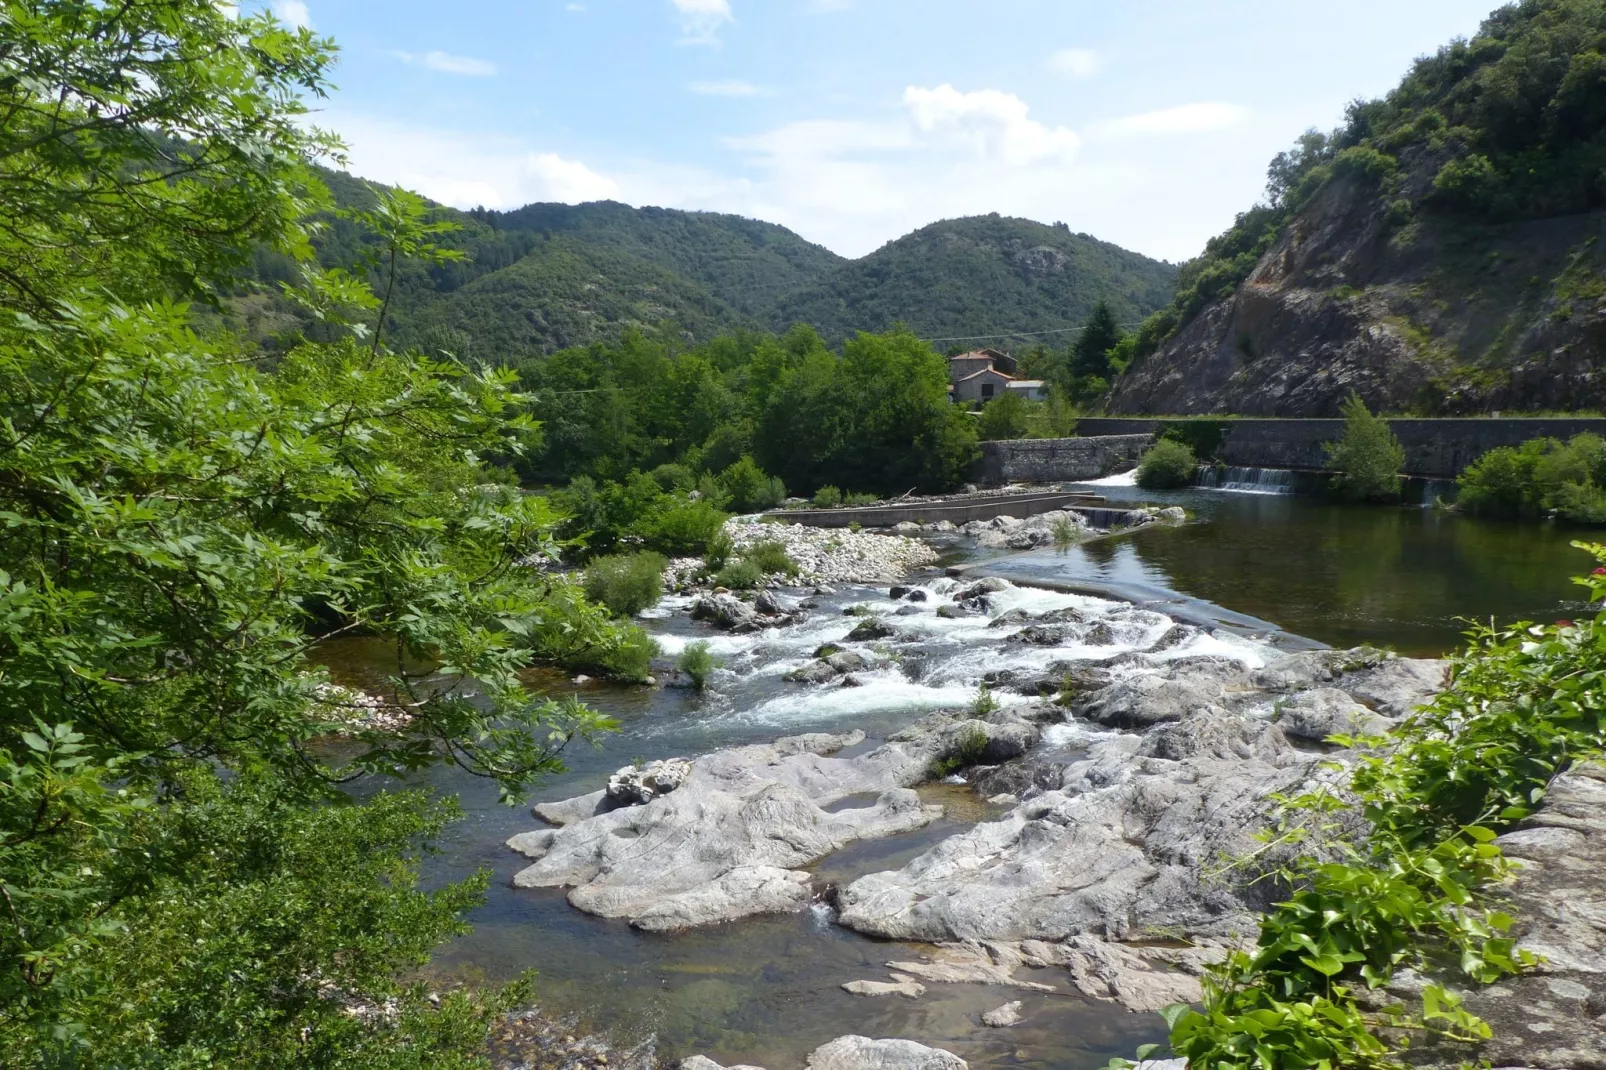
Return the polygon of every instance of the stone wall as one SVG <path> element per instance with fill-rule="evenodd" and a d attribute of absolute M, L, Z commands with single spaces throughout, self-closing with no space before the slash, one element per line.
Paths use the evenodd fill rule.
<path fill-rule="evenodd" d="M 1057 482 L 1095 479 L 1129 469 L 1152 441 L 1152 431 L 1067 439 L 992 441 L 981 443 L 982 456 L 973 470 L 973 480 L 981 485 L 996 486 L 1011 482 Z"/>
<path fill-rule="evenodd" d="M 1468 418 L 1464 419 L 1392 419 L 1388 422 L 1406 450 L 1405 474 L 1451 480 L 1490 448 L 1515 445 L 1537 437 L 1567 438 L 1585 431 L 1606 436 L 1606 418 Z M 1324 446 L 1342 436 L 1342 419 L 1242 419 L 1200 420 L 1220 427 L 1223 433 L 1215 458 L 1230 466 L 1273 468 L 1322 469 L 1327 465 Z M 1094 442 L 1112 436 L 1153 435 L 1165 424 L 1185 423 L 1150 418 L 1090 418 L 1079 421 L 1078 432 Z M 1030 446 L 1026 442 L 1006 445 Z"/>
<path fill-rule="evenodd" d="M 1056 492 L 979 496 L 971 498 L 849 508 L 781 510 L 765 514 L 767 518 L 814 527 L 844 528 L 856 523 L 865 528 L 886 528 L 902 522 L 930 524 L 945 520 L 961 525 L 974 520 L 988 520 L 998 516 L 1025 518 L 1061 509 L 1073 509 L 1084 514 L 1094 526 L 1107 526 L 1126 522 L 1126 511 L 1088 507 L 1091 495 Z"/>

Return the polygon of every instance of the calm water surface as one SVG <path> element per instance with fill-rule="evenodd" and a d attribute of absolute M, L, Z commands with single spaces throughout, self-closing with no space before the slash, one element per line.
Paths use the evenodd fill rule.
<path fill-rule="evenodd" d="M 1069 995 L 1043 995 L 981 985 L 932 985 L 919 1001 L 854 997 L 838 989 L 845 980 L 887 978 L 884 963 L 929 949 L 868 940 L 832 925 L 823 912 L 754 919 L 687 934 L 647 934 L 570 909 L 560 891 L 514 890 L 510 878 L 523 862 L 502 845 L 507 837 L 537 826 L 526 810 L 500 807 L 488 785 L 453 770 L 436 770 L 427 782 L 461 798 L 466 814 L 428 863 L 427 879 L 441 882 L 480 868 L 494 873 L 486 904 L 471 916 L 476 931 L 444 948 L 431 967 L 443 979 L 502 980 L 536 968 L 543 1008 L 611 1032 L 624 1044 L 654 1036 L 666 1061 L 696 1053 L 783 1070 L 800 1065 L 809 1050 L 843 1033 L 908 1037 L 949 1048 L 975 1064 L 1084 1070 L 1164 1035 L 1161 1020 Z M 1160 495 L 1105 485 L 1108 498 L 1184 504 L 1200 521 L 1181 528 L 1153 529 L 1071 550 L 1008 555 L 981 566 L 1009 578 L 1052 582 L 1134 601 L 1292 646 L 1299 636 L 1337 646 L 1376 642 L 1410 654 L 1439 654 L 1457 645 L 1465 617 L 1551 619 L 1578 610 L 1569 578 L 1587 559 L 1567 546 L 1576 533 L 1546 525 L 1489 525 L 1425 509 L 1340 507 L 1308 499 L 1192 490 Z M 597 789 L 611 771 L 631 761 L 697 753 L 804 731 L 862 729 L 875 740 L 905 725 L 923 710 L 963 703 L 982 672 L 999 666 L 999 648 L 973 624 L 940 624 L 927 647 L 932 668 L 916 682 L 893 670 L 854 690 L 811 691 L 779 682 L 779 673 L 856 623 L 840 616 L 840 605 L 858 600 L 886 603 L 882 592 L 850 588 L 833 600 L 836 608 L 783 635 L 735 638 L 716 635 L 674 613 L 648 621 L 671 655 L 693 637 L 710 638 L 727 664 L 706 696 L 658 689 L 585 686 L 586 701 L 619 720 L 622 730 L 598 747 L 570 753 L 570 772 L 542 783 L 536 797 L 553 800 Z M 819 881 L 845 882 L 867 872 L 900 866 L 941 838 L 997 814 L 962 787 L 938 785 L 924 791 L 948 810 L 943 821 L 912 834 L 852 846 L 813 868 Z M 328 652 L 337 679 L 381 689 L 390 651 L 364 640 L 349 640 Z M 979 1027 L 980 1013 L 1017 998 L 1025 1000 L 1026 1024 L 1004 1031 Z M 575 690 L 561 676 L 532 676 L 531 682 L 556 694 Z M 1022 592 L 1021 599 L 1067 598 Z"/>

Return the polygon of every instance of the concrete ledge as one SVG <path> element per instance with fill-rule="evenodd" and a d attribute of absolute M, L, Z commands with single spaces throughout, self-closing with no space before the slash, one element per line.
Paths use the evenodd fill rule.
<path fill-rule="evenodd" d="M 847 527 L 854 523 L 866 528 L 889 527 L 901 522 L 934 523 L 944 520 L 960 525 L 975 520 L 986 520 L 1001 515 L 1023 519 L 1046 512 L 1075 507 L 1077 512 L 1110 514 L 1127 512 L 1099 507 L 1097 496 L 1062 492 L 1034 492 L 1025 494 L 982 497 L 951 502 L 934 502 L 824 510 L 784 510 L 764 514 L 765 518 L 823 528 Z"/>
<path fill-rule="evenodd" d="M 1342 419 L 1276 419 L 1213 417 L 1180 418 L 1088 418 L 1078 421 L 1079 434 L 1104 438 L 1158 433 L 1162 426 L 1192 423 L 1217 426 L 1222 434 L 1215 458 L 1230 466 L 1322 470 L 1326 468 L 1325 445 L 1342 437 Z M 1541 418 L 1525 417 L 1489 418 L 1391 419 L 1387 421 L 1406 451 L 1404 474 L 1439 479 L 1453 479 L 1485 452 L 1498 447 L 1513 446 L 1538 437 L 1564 439 L 1587 431 L 1606 436 L 1606 419 L 1577 417 Z M 1066 479 L 1087 477 L 1061 476 Z"/>

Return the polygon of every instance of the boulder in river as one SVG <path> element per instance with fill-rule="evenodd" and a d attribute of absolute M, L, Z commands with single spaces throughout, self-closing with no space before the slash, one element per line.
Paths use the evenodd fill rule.
<path fill-rule="evenodd" d="M 628 805 L 644 804 L 679 787 L 691 773 L 691 762 L 682 758 L 650 761 L 640 766 L 627 766 L 618 770 L 610 777 L 606 791 L 609 798 Z"/>
<path fill-rule="evenodd" d="M 758 630 L 761 626 L 757 619 L 757 612 L 754 607 L 727 593 L 716 593 L 699 597 L 693 604 L 691 610 L 692 619 L 707 622 L 727 631 L 742 633 Z"/>

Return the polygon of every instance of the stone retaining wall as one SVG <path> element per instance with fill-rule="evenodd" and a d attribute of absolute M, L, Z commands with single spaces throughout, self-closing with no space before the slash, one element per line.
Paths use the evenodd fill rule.
<path fill-rule="evenodd" d="M 1090 418 L 1079 421 L 1078 432 L 1092 441 L 1156 434 L 1163 424 L 1199 423 L 1217 425 L 1223 434 L 1214 458 L 1230 466 L 1273 468 L 1322 469 L 1326 467 L 1325 445 L 1342 437 L 1342 419 L 1237 419 L 1163 420 L 1155 418 Z M 1453 479 L 1487 450 L 1542 437 L 1564 439 L 1586 431 L 1606 436 L 1606 418 L 1465 418 L 1461 419 L 1392 419 L 1388 422 L 1406 450 L 1405 474 L 1430 478 Z M 1043 476 L 1044 480 L 1090 478 L 1080 475 Z M 1028 441 L 998 445 L 1031 446 Z"/>
<path fill-rule="evenodd" d="M 981 443 L 982 455 L 972 471 L 973 481 L 984 486 L 997 486 L 1012 482 L 1052 482 L 1096 479 L 1129 469 L 1152 441 L 1153 432 L 1146 432 L 1065 439 L 994 441 Z"/>
<path fill-rule="evenodd" d="M 945 520 L 961 525 L 974 520 L 988 520 L 998 516 L 1025 518 L 1056 510 L 1071 508 L 1086 515 L 1096 527 L 1125 521 L 1126 511 L 1098 507 L 1092 504 L 1101 500 L 1084 493 L 1036 493 L 986 496 L 948 501 L 875 506 L 858 508 L 785 510 L 768 513 L 765 517 L 812 527 L 844 528 L 856 523 L 865 528 L 882 528 L 905 522 L 930 524 Z"/>

